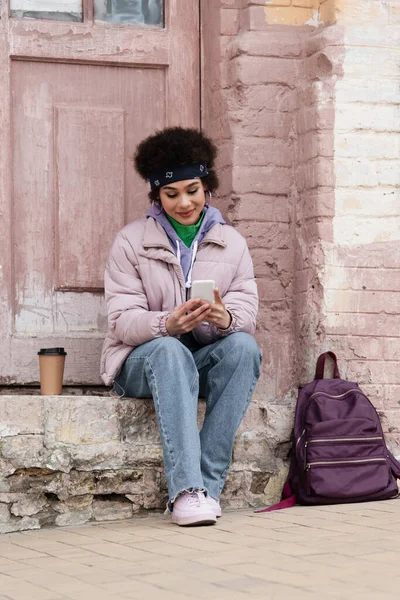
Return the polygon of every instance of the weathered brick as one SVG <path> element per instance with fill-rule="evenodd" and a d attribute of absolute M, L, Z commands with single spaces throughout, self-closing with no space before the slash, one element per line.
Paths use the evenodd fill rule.
<path fill-rule="evenodd" d="M 384 24 L 388 23 L 389 17 L 388 3 L 381 0 L 370 2 L 370 0 L 346 0 L 345 9 L 338 11 L 337 10 L 338 22 L 350 24 L 363 22 L 368 23 L 380 23 Z"/>
<path fill-rule="evenodd" d="M 289 167 L 292 165 L 292 146 L 291 142 L 274 138 L 246 138 L 242 140 L 238 140 L 234 153 L 234 160 L 238 165 L 261 166 L 265 166 L 269 164 L 278 166 Z"/>
<path fill-rule="evenodd" d="M 376 169 L 376 165 L 365 159 L 352 160 L 350 159 L 337 159 L 335 162 L 336 182 L 339 187 L 357 187 L 361 186 L 368 187 L 373 187 L 377 186 L 379 182 Z"/>
<path fill-rule="evenodd" d="M 383 342 L 384 342 L 384 346 L 383 357 L 387 360 L 395 360 L 400 362 L 400 337 L 395 337 L 391 338 L 385 338 Z M 396 333 L 400 334 L 400 332 Z"/>
<path fill-rule="evenodd" d="M 377 313 L 396 314 L 400 314 L 400 304 L 396 294 L 384 291 L 366 291 L 344 290 L 326 290 L 324 296 L 326 310 L 333 312 Z"/>
<path fill-rule="evenodd" d="M 336 21 L 335 0 L 326 0 L 321 3 L 319 10 L 319 17 L 321 21 L 325 24 L 332 24 Z"/>
<path fill-rule="evenodd" d="M 258 221 L 275 222 L 281 222 L 288 223 L 290 206 L 288 197 L 284 195 L 280 196 L 276 196 L 260 194 L 244 194 L 239 197 L 234 197 L 234 204 L 229 213 L 230 218 L 235 221 L 248 220 L 254 220 L 256 217 Z"/>
<path fill-rule="evenodd" d="M 313 8 L 292 7 L 266 6 L 265 12 L 267 23 L 271 25 L 290 25 L 301 26 L 309 22 L 313 22 L 314 12 Z"/>
<path fill-rule="evenodd" d="M 357 47 L 353 47 L 349 44 L 346 48 L 343 67 L 347 78 L 351 78 L 355 77 L 360 79 L 369 77 L 371 72 L 377 73 L 378 77 L 383 80 L 392 78 L 397 80 L 398 76 L 398 54 L 396 46 L 390 47 L 372 47 L 372 40 L 369 46 Z M 381 31 L 381 46 L 384 39 L 384 30 Z M 368 36 L 368 31 L 364 31 L 364 35 Z"/>
<path fill-rule="evenodd" d="M 348 366 L 348 371 L 347 376 L 356 381 L 360 381 L 360 383 L 387 384 L 400 384 L 400 364 L 397 360 L 392 362 L 386 361 L 349 361 Z M 400 417 L 400 410 L 399 412 L 399 419 Z"/>
<path fill-rule="evenodd" d="M 291 112 L 297 109 L 297 91 L 285 85 L 271 84 L 265 85 L 256 85 L 239 89 L 238 95 L 233 98 L 240 106 L 246 101 L 248 108 L 256 111 L 265 110 L 284 112 Z"/>
<path fill-rule="evenodd" d="M 292 115 L 288 113 L 275 113 L 265 110 L 259 111 L 242 111 L 235 116 L 231 129 L 231 134 L 239 133 L 241 137 L 244 135 L 268 138 L 274 138 L 287 140 L 290 138 L 290 134 L 293 121 Z"/>
<path fill-rule="evenodd" d="M 393 292 L 400 291 L 400 269 L 380 269 L 376 267 L 372 268 L 366 268 L 360 267 L 356 268 L 350 267 L 345 268 L 328 265 L 325 269 L 324 284 L 327 289 L 363 289 L 371 291 L 378 290 L 384 290 Z"/>
<path fill-rule="evenodd" d="M 257 283 L 260 299 L 268 301 L 279 301 L 285 299 L 291 292 L 285 288 L 281 281 L 277 280 L 272 280 L 268 278 L 258 278 Z"/>
<path fill-rule="evenodd" d="M 400 103 L 400 88 L 397 81 L 393 80 L 380 80 L 378 86 L 375 80 L 365 79 L 351 79 L 346 77 L 336 82 L 335 86 L 336 100 L 338 104 L 342 104 L 346 103 L 348 110 L 352 110 L 348 103 L 358 102 L 362 104 L 375 103 L 380 103 L 380 109 L 383 104 L 391 104 L 395 105 Z M 365 31 L 363 28 L 363 35 L 365 38 Z"/>
<path fill-rule="evenodd" d="M 336 206 L 336 215 L 356 215 L 376 217 L 391 216 L 396 216 L 399 214 L 400 194 L 400 190 L 393 189 L 393 187 L 386 187 L 381 186 L 368 189 L 362 187 L 356 190 L 352 188 L 338 188 L 335 190 Z"/>
<path fill-rule="evenodd" d="M 298 191 L 301 192 L 306 189 L 312 189 L 321 186 L 330 187 L 334 187 L 335 181 L 334 164 L 332 160 L 324 157 L 318 157 L 299 165 L 297 169 L 296 179 L 298 187 Z"/>
<path fill-rule="evenodd" d="M 382 159 L 397 159 L 400 155 L 400 140 L 398 135 L 393 133 L 383 133 L 363 131 L 357 132 L 350 132 L 339 134 L 335 137 L 335 156 L 340 157 L 359 158 Z"/>
<path fill-rule="evenodd" d="M 334 139 L 330 131 L 309 131 L 299 136 L 298 139 L 299 161 L 301 162 L 309 160 L 313 158 L 333 158 L 334 152 Z"/>
<path fill-rule="evenodd" d="M 254 57 L 242 55 L 234 59 L 235 73 L 234 81 L 237 81 L 244 85 L 259 85 L 263 83 L 269 84 L 273 83 L 295 85 L 297 76 L 297 63 L 294 59 L 262 57 Z"/>
<path fill-rule="evenodd" d="M 250 247 L 253 248 L 257 247 L 269 249 L 286 249 L 291 247 L 291 243 L 290 230 L 287 224 L 279 223 L 269 224 L 271 223 L 247 222 L 243 221 L 237 226 L 237 230 L 246 238 Z"/>
<path fill-rule="evenodd" d="M 384 385 L 385 392 L 384 403 L 386 409 L 393 410 L 400 410 L 400 385 Z"/>
<path fill-rule="evenodd" d="M 237 35 L 239 31 L 240 19 L 240 10 L 228 8 L 221 11 L 221 35 L 229 36 L 233 36 Z"/>
<path fill-rule="evenodd" d="M 290 168 L 272 166 L 260 167 L 244 167 L 234 166 L 232 170 L 232 175 L 233 191 L 238 194 L 249 193 L 255 192 L 265 194 L 287 194 L 289 193 L 292 180 Z"/>
<path fill-rule="evenodd" d="M 274 31 L 269 30 L 265 32 L 259 31 L 255 32 L 251 31 L 242 33 L 235 43 L 234 51 L 238 53 L 243 53 L 254 56 L 265 56 L 285 58 L 297 58 L 301 56 L 303 47 L 301 36 L 294 36 L 292 32 Z"/>
<path fill-rule="evenodd" d="M 392 266 L 390 265 L 384 265 L 384 259 L 386 247 L 386 244 L 377 243 L 372 246 L 365 245 L 361 245 L 353 247 L 345 247 L 343 248 L 338 245 L 331 250 L 330 255 L 326 257 L 326 264 L 335 265 L 341 267 L 364 267 L 373 268 L 387 266 Z M 391 250 L 393 250 L 392 245 L 391 246 Z"/>
<path fill-rule="evenodd" d="M 390 244 L 390 248 L 386 245 L 383 252 L 383 263 L 385 267 L 392 268 L 398 268 L 400 265 L 400 242 L 397 238 L 396 243 Z"/>
<path fill-rule="evenodd" d="M 335 240 L 338 245 L 357 245 L 361 243 L 371 246 L 382 241 L 389 242 L 397 242 L 399 238 L 400 222 L 400 217 L 373 218 L 369 217 L 363 218 L 346 215 L 335 217 L 333 223 Z"/>
<path fill-rule="evenodd" d="M 388 105 L 379 105 L 379 118 L 378 118 L 375 104 L 359 104 L 356 111 L 351 104 L 337 103 L 336 108 L 336 114 L 335 127 L 336 131 L 368 130 L 381 132 L 385 131 L 392 132 L 400 132 L 400 106 Z"/>
<path fill-rule="evenodd" d="M 351 332 L 350 334 L 345 336 L 329 335 L 326 336 L 326 341 L 327 347 L 331 348 L 344 360 L 364 359 L 369 360 L 382 360 L 384 356 L 384 339 L 375 337 L 351 335 Z"/>
<path fill-rule="evenodd" d="M 300 195 L 300 199 L 303 209 L 303 218 L 307 219 L 325 217 L 333 217 L 335 213 L 335 196 L 333 188 L 328 190 L 319 188 L 318 190 L 308 191 Z"/>
<path fill-rule="evenodd" d="M 317 8 L 319 4 L 319 0 L 292 0 L 292 6 L 296 7 L 309 8 Z"/>
<path fill-rule="evenodd" d="M 332 333 L 348 335 L 351 331 L 353 335 L 376 336 L 387 336 L 394 331 L 400 331 L 400 315 L 378 314 L 356 314 L 337 313 L 327 312 L 324 320 L 327 333 Z"/>

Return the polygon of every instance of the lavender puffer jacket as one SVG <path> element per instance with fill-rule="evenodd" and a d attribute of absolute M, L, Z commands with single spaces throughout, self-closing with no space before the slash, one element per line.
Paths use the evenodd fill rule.
<path fill-rule="evenodd" d="M 105 291 L 108 313 L 108 331 L 103 347 L 101 361 L 101 375 L 105 385 L 111 385 L 133 348 L 158 337 L 168 335 L 165 324 L 171 311 L 186 300 L 186 290 L 182 270 L 162 226 L 151 217 L 134 221 L 126 226 L 117 234 L 111 249 L 105 272 Z M 213 279 L 227 308 L 232 316 L 232 323 L 228 330 L 220 330 L 211 324 L 201 324 L 193 332 L 200 344 L 209 344 L 229 333 L 241 331 L 253 334 L 255 330 L 258 305 L 258 298 L 251 257 L 245 239 L 231 226 L 217 222 L 199 244 L 191 280 Z"/>

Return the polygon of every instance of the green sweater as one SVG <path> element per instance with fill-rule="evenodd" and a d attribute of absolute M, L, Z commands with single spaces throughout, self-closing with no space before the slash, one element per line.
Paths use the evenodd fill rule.
<path fill-rule="evenodd" d="M 166 214 L 168 221 L 169 221 L 179 237 L 187 247 L 191 248 L 190 247 L 200 228 L 204 218 L 204 211 L 199 220 L 196 224 L 192 225 L 183 225 L 179 223 L 167 214 Z"/>

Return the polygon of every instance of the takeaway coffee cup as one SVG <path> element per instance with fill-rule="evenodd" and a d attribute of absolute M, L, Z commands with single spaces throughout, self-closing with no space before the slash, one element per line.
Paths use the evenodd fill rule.
<path fill-rule="evenodd" d="M 61 346 L 56 348 L 49 348 L 41 349 L 38 353 L 39 357 L 40 379 L 40 383 L 41 395 L 61 395 L 64 371 L 65 357 L 67 353 L 65 351 Z"/>

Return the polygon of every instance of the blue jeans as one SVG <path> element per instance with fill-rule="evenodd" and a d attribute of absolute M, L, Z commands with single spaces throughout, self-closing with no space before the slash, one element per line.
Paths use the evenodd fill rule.
<path fill-rule="evenodd" d="M 255 386 L 260 374 L 261 354 L 257 344 L 251 335 L 240 332 L 229 335 L 212 344 L 202 347 L 187 346 L 178 339 L 171 337 L 156 338 L 134 349 L 126 360 L 120 373 L 115 380 L 115 391 L 122 396 L 142 398 L 153 397 L 162 443 L 165 475 L 168 483 L 169 497 L 171 504 L 180 492 L 193 488 L 203 489 L 215 499 L 219 498 L 230 466 L 235 435 L 248 406 Z M 206 410 L 204 422 L 200 433 L 197 424 L 198 394 L 206 398 Z"/>

